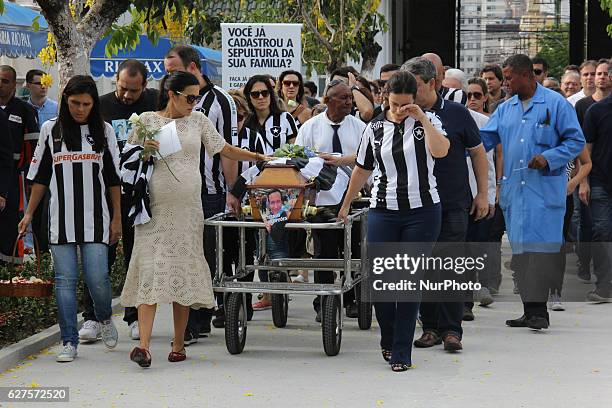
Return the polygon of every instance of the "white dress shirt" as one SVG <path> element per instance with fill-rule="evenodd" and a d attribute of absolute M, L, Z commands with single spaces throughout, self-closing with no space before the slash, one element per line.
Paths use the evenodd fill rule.
<path fill-rule="evenodd" d="M 295 144 L 309 147 L 316 152 L 325 153 L 333 153 L 333 130 L 332 125 L 340 125 L 338 132 L 340 142 L 343 156 L 355 155 L 357 153 L 366 124 L 354 116 L 348 115 L 339 123 L 332 122 L 328 117 L 326 111 L 309 120 L 300 127 Z"/>

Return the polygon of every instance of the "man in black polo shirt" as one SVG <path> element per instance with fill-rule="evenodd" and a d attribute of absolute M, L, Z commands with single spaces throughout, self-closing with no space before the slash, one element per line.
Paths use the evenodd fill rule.
<path fill-rule="evenodd" d="M 9 132 L 3 132 L 2 137 L 12 137 L 13 155 L 13 171 L 6 195 L 4 209 L 0 214 L 0 264 L 4 262 L 12 262 L 21 263 L 23 256 L 23 246 L 19 244 L 16 256 L 13 258 L 13 248 L 17 239 L 17 226 L 24 212 L 22 196 L 26 188 L 24 181 L 38 140 L 39 132 L 39 125 L 37 119 L 37 113 L 31 105 L 15 96 L 16 86 L 16 72 L 10 65 L 0 65 L 0 107 L 7 116 Z"/>
<path fill-rule="evenodd" d="M 100 97 L 100 109 L 104 120 L 113 126 L 116 131 L 122 126 L 126 129 L 130 126 L 128 119 L 133 113 L 140 114 L 144 112 L 157 110 L 158 90 L 146 88 L 148 71 L 145 65 L 137 60 L 129 59 L 122 62 L 118 67 L 116 79 L 116 90 Z M 82 341 L 96 341 L 100 334 L 100 325 L 96 319 L 92 301 L 88 291 L 84 289 L 82 301 L 84 308 L 83 316 L 85 320 L 82 328 L 79 332 L 79 336 Z M 123 193 L 121 197 L 122 215 L 122 237 L 124 261 L 126 270 L 129 264 L 133 247 L 134 233 L 133 226 L 129 224 L 128 217 L 130 206 L 129 199 Z M 139 339 L 138 316 L 136 307 L 125 307 L 123 320 L 130 326 L 130 337 L 135 340 Z M 109 272 L 115 260 L 117 243 L 109 248 Z M 127 132 L 124 136 L 117 131 L 118 146 L 122 149 L 127 139 Z"/>
<path fill-rule="evenodd" d="M 8 192 L 10 187 L 10 183 L 12 179 L 14 163 L 13 162 L 13 140 L 9 131 L 5 132 L 6 137 L 0 138 L 0 213 L 2 213 L 6 207 Z M 8 128 L 8 117 L 4 112 L 0 111 L 0 127 L 6 129 Z"/>
<path fill-rule="evenodd" d="M 596 103 L 589 108 L 584 118 L 583 129 L 587 143 L 587 147 L 591 154 L 593 165 L 589 178 L 591 190 L 590 205 L 592 219 L 594 271 L 597 277 L 596 289 L 587 295 L 587 300 L 595 302 L 608 302 L 612 300 L 612 167 L 612 94 L 601 101 Z M 608 65 L 608 75 L 612 81 L 612 65 Z"/>
<path fill-rule="evenodd" d="M 447 255 L 465 256 L 461 253 L 457 253 L 455 245 L 448 252 L 438 243 L 451 242 L 465 242 L 468 228 L 468 215 L 474 214 L 475 221 L 484 218 L 488 213 L 487 187 L 488 183 L 487 178 L 488 165 L 485 151 L 480 139 L 479 130 L 474 120 L 465 106 L 455 102 L 444 100 L 436 91 L 436 68 L 432 62 L 422 57 L 416 57 L 403 64 L 402 69 L 410 72 L 415 76 L 418 86 L 416 102 L 422 109 L 433 111 L 439 118 L 451 143 L 447 156 L 441 159 L 436 159 L 434 170 L 443 209 L 441 230 L 434 253 L 441 257 L 441 250 Z M 457 351 L 462 349 L 461 339 L 462 335 L 463 299 L 445 302 L 428 302 L 426 293 L 420 308 L 421 319 L 423 327 L 423 335 L 414 343 L 416 347 L 431 347 L 442 342 L 446 351 Z M 466 149 L 470 155 L 477 182 L 477 196 L 472 200 L 466 163 Z M 453 278 L 459 277 L 453 273 Z"/>
<path fill-rule="evenodd" d="M 591 95 L 577 101 L 575 107 L 579 122 L 582 126 L 586 112 L 592 105 L 604 99 L 612 93 L 612 82 L 609 77 L 608 72 L 609 64 L 608 60 L 603 59 L 598 61 L 595 73 L 595 92 Z"/>

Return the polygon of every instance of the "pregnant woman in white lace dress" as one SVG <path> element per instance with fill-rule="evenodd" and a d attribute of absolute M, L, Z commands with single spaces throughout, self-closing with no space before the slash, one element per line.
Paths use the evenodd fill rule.
<path fill-rule="evenodd" d="M 199 83 L 195 76 L 186 72 L 176 72 L 165 77 L 161 83 L 159 111 L 143 113 L 139 118 L 150 129 L 157 129 L 175 120 L 182 150 L 166 157 L 167 166 L 162 162 L 156 162 L 149 186 L 151 219 L 148 223 L 136 226 L 133 251 L 121 299 L 123 306 L 137 306 L 140 331 L 140 345 L 132 350 L 130 358 L 142 367 L 148 367 L 151 363 L 149 345 L 157 303 L 172 303 L 174 320 L 174 341 L 168 360 L 172 362 L 183 361 L 186 357 L 184 347 L 184 335 L 190 308 L 213 308 L 214 304 L 211 277 L 203 252 L 203 216 L 201 200 L 200 150 L 203 143 L 209 155 L 220 154 L 234 160 L 252 161 L 268 159 L 261 155 L 231 146 L 217 133 L 214 126 L 204 114 L 191 110 L 199 98 Z M 132 144 L 142 144 L 132 132 L 128 142 Z M 158 148 L 159 144 L 155 141 L 146 141 L 145 147 Z"/>

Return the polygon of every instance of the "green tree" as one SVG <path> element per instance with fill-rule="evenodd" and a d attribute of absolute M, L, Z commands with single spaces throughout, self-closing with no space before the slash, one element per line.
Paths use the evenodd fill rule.
<path fill-rule="evenodd" d="M 48 24 L 52 39 L 51 43 L 53 61 L 46 62 L 57 62 L 60 75 L 60 89 L 74 74 L 88 74 L 90 53 L 97 41 L 116 30 L 120 33 L 114 37 L 110 49 L 115 51 L 121 46 L 136 46 L 140 32 L 136 29 L 143 26 L 149 37 L 155 40 L 159 34 L 158 23 L 166 27 L 169 14 L 172 20 L 183 21 L 183 10 L 196 17 L 200 16 L 198 10 L 202 9 L 207 0 L 42 0 L 36 0 Z M 115 24 L 119 17 L 131 9 L 143 16 L 137 24 L 129 24 L 122 29 Z M 0 0 L 0 13 L 4 8 L 4 1 Z M 33 21 L 33 26 L 37 27 L 37 22 Z"/>
<path fill-rule="evenodd" d="M 362 72 L 367 73 L 372 71 L 382 47 L 374 40 L 377 33 L 387 31 L 388 26 L 383 15 L 378 12 L 380 0 L 255 0 L 248 2 L 228 2 L 226 9 L 212 13 L 208 12 L 203 22 L 191 17 L 188 29 L 189 36 L 194 43 L 209 45 L 217 41 L 221 22 L 278 23 L 303 23 L 302 36 L 302 59 L 307 68 L 307 75 L 314 69 L 321 73 L 325 72 L 329 73 L 338 67 L 346 64 L 348 59 L 362 60 Z"/>
<path fill-rule="evenodd" d="M 547 30 L 539 33 L 538 46 L 539 51 L 536 56 L 546 59 L 549 65 L 549 75 L 554 77 L 560 79 L 563 74 L 564 67 L 569 64 L 569 24 L 562 24 L 556 29 Z"/>
<path fill-rule="evenodd" d="M 612 20 L 612 0 L 600 0 L 600 4 L 603 11 L 607 11 Z M 607 27 L 607 31 L 610 37 L 612 37 L 612 21 Z"/>

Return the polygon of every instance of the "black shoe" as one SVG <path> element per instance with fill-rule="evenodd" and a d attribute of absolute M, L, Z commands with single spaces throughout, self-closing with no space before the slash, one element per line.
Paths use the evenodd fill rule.
<path fill-rule="evenodd" d="M 215 316 L 212 320 L 212 325 L 216 328 L 224 328 L 225 326 L 225 316 L 224 309 L 222 306 L 215 312 Z"/>
<path fill-rule="evenodd" d="M 198 342 L 198 336 L 197 334 L 193 334 L 191 331 L 187 330 L 185 331 L 184 340 L 184 347 L 187 347 L 193 344 Z M 173 346 L 173 339 L 171 342 L 171 346 Z"/>
<path fill-rule="evenodd" d="M 587 284 L 593 283 L 591 281 L 591 276 L 590 272 L 578 272 L 577 277 L 580 282 Z"/>
<path fill-rule="evenodd" d="M 358 316 L 358 307 L 356 303 L 357 302 L 351 302 L 346 305 L 346 316 L 349 318 L 357 318 Z"/>
<path fill-rule="evenodd" d="M 211 316 L 205 319 L 198 333 L 199 337 L 206 338 L 211 332 L 211 326 L 212 314 Z"/>
<path fill-rule="evenodd" d="M 462 320 L 465 321 L 472 321 L 476 318 L 475 317 L 472 310 L 468 307 L 464 307 L 464 311 Z"/>
<path fill-rule="evenodd" d="M 539 316 L 533 316 L 526 320 L 526 322 L 528 327 L 532 329 L 538 330 L 547 329 L 549 326 L 549 321 L 547 318 Z"/>
<path fill-rule="evenodd" d="M 506 325 L 510 327 L 528 327 L 527 323 L 527 319 L 525 315 L 524 315 L 517 319 L 507 320 L 506 321 Z"/>
<path fill-rule="evenodd" d="M 318 310 L 316 315 L 315 320 L 317 323 L 321 323 L 321 314 L 320 310 Z"/>
<path fill-rule="evenodd" d="M 612 301 L 612 298 L 610 293 L 605 293 L 607 292 L 597 289 L 593 291 L 592 291 L 587 294 L 587 301 L 597 303 L 607 303 Z"/>

